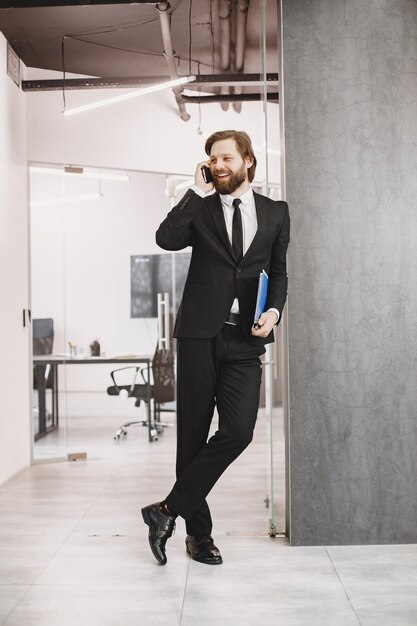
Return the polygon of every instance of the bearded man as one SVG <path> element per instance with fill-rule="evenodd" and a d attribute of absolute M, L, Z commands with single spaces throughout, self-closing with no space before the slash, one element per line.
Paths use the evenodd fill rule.
<path fill-rule="evenodd" d="M 290 222 L 287 202 L 274 201 L 253 191 L 250 184 L 255 179 L 256 159 L 250 138 L 244 131 L 227 130 L 214 133 L 206 140 L 205 149 L 209 159 L 197 165 L 194 185 L 170 212 L 157 230 L 156 241 L 162 249 L 173 251 L 192 246 L 191 262 L 174 330 L 177 341 L 177 446 L 176 481 L 171 491 L 163 500 L 142 508 L 142 516 L 149 529 L 149 545 L 159 564 L 166 564 L 166 542 L 173 532 L 177 515 L 186 519 L 186 550 L 192 559 L 207 564 L 222 564 L 222 557 L 212 537 L 212 521 L 206 497 L 225 470 L 251 442 L 257 416 L 262 371 L 260 357 L 265 351 L 265 344 L 274 341 L 273 327 L 280 322 L 287 294 L 286 254 L 289 241 Z M 259 276 L 263 269 L 269 275 L 268 292 L 265 310 L 255 327 L 254 320 Z M 218 414 L 218 429 L 212 437 L 208 437 L 215 407 Z"/>

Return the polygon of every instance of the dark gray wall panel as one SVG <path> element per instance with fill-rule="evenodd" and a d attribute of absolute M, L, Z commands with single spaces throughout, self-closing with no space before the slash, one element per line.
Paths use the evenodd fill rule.
<path fill-rule="evenodd" d="M 413 0 L 283 0 L 284 80 L 287 197 L 292 219 L 292 238 L 289 254 L 289 315 L 291 543 L 295 545 L 417 542 L 417 49 L 417 2 Z"/>

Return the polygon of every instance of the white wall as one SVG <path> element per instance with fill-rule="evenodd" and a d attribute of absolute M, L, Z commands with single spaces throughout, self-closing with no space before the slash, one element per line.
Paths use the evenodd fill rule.
<path fill-rule="evenodd" d="M 29 307 L 28 288 L 28 220 L 27 197 L 26 134 L 26 96 L 6 73 L 7 42 L 0 32 L 0 222 L 0 292 L 2 296 L 0 315 L 0 343 L 1 349 L 0 372 L 0 484 L 30 463 L 30 401 L 29 328 L 23 328 L 22 310 Z"/>

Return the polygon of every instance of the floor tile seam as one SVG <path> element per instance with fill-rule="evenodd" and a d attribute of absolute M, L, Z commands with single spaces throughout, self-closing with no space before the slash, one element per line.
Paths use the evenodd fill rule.
<path fill-rule="evenodd" d="M 188 563 L 185 581 L 184 588 L 182 603 L 181 608 L 179 620 L 179 626 L 181 626 L 183 617 L 185 603 L 187 588 L 188 580 L 189 576 L 191 559 L 189 557 L 188 562 Z"/>
<path fill-rule="evenodd" d="M 362 626 L 361 622 L 356 611 L 354 607 L 347 591 L 343 583 L 335 565 L 332 559 L 328 550 L 327 546 L 325 546 L 325 549 L 328 557 L 332 565 L 334 571 L 337 577 L 344 592 L 353 612 L 359 625 L 360 626 Z"/>
<path fill-rule="evenodd" d="M 0 626 L 4 626 L 6 625 L 8 620 L 21 602 L 27 595 L 31 590 L 32 588 L 32 584 L 30 584 L 22 596 L 18 599 L 16 603 L 4 619 L 0 624 Z"/>

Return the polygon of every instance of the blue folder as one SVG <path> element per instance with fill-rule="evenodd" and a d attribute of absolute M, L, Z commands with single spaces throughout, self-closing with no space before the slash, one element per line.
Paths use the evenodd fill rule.
<path fill-rule="evenodd" d="M 258 288 L 254 319 L 254 325 L 256 325 L 260 317 L 264 311 L 265 306 L 267 298 L 268 288 L 268 276 L 263 269 L 259 276 Z"/>

